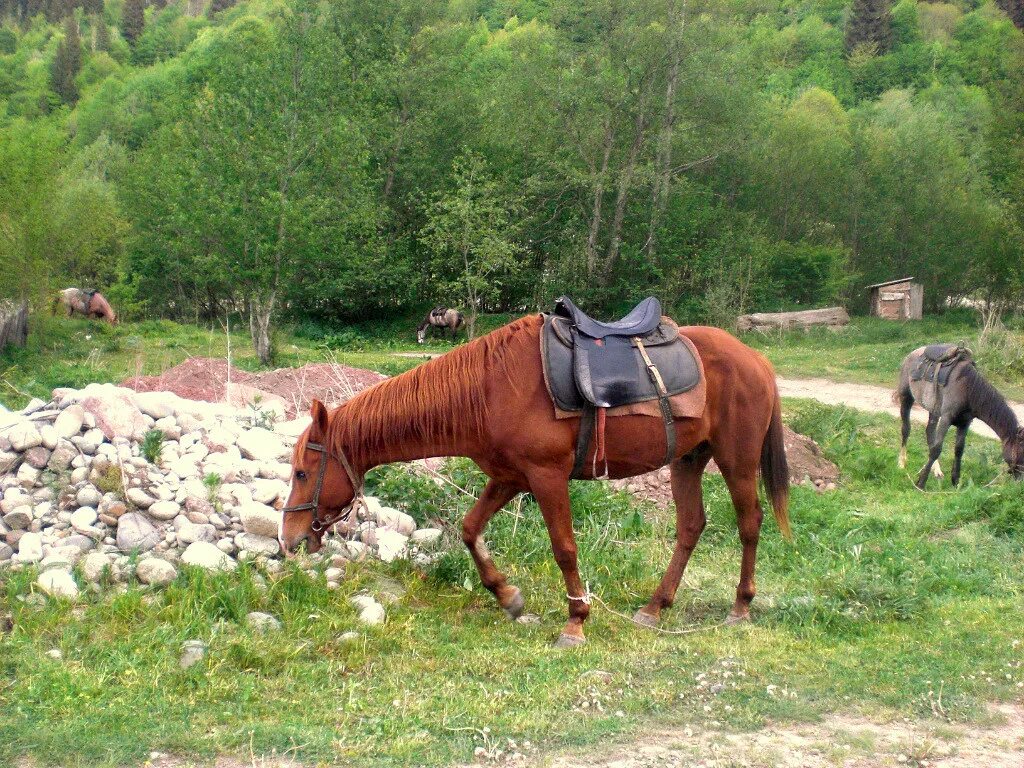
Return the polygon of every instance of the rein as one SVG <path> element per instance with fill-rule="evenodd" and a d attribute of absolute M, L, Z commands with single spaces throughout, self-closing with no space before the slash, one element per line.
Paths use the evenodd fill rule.
<path fill-rule="evenodd" d="M 313 499 L 308 502 L 283 508 L 282 512 L 286 514 L 292 512 L 313 510 L 313 518 L 311 529 L 317 533 L 321 533 L 339 522 L 347 522 L 351 517 L 354 510 L 365 506 L 362 480 L 357 481 L 355 473 L 352 468 L 343 451 L 339 450 L 337 454 L 328 451 L 326 447 L 319 443 L 307 442 L 306 449 L 321 453 Z M 320 518 L 320 496 L 325 476 L 328 457 L 334 458 L 341 464 L 347 475 L 352 486 L 354 495 L 352 501 L 335 516 Z"/>

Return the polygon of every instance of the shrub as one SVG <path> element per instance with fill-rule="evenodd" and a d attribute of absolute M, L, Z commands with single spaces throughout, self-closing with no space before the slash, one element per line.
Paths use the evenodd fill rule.
<path fill-rule="evenodd" d="M 143 455 L 149 463 L 154 464 L 158 463 L 161 455 L 165 436 L 161 429 L 151 429 L 146 433 L 140 446 L 141 451 Z"/>

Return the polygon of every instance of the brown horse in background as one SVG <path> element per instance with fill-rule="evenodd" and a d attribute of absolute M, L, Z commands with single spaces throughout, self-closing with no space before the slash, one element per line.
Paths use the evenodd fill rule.
<path fill-rule="evenodd" d="M 116 314 L 104 296 L 97 291 L 86 291 L 76 288 L 68 288 L 58 292 L 52 303 L 51 312 L 55 314 L 59 305 L 64 305 L 68 317 L 72 317 L 76 312 L 89 318 L 105 320 L 115 326 L 118 321 Z"/>
<path fill-rule="evenodd" d="M 313 402 L 312 422 L 294 448 L 292 487 L 279 534 L 286 553 L 305 543 L 312 552 L 320 549 L 323 533 L 335 522 L 351 515 L 361 498 L 362 479 L 368 470 L 381 464 L 438 456 L 468 456 L 490 478 L 480 497 L 463 520 L 462 537 L 475 562 L 482 581 L 510 617 L 519 617 L 525 605 L 521 594 L 496 567 L 482 536 L 488 520 L 518 493 L 531 492 L 540 507 L 567 590 L 569 619 L 556 645 L 563 647 L 582 643 L 590 603 L 578 570 L 568 487 L 580 419 L 555 419 L 553 403 L 544 381 L 539 340 L 543 317 L 530 315 L 363 392 L 330 413 L 318 402 Z M 739 582 L 729 620 L 746 620 L 755 591 L 755 558 L 763 514 L 758 498 L 757 478 L 760 472 L 780 528 L 788 536 L 788 478 L 779 401 L 772 366 L 759 354 L 724 331 L 706 326 L 679 329 L 699 351 L 706 377 L 706 406 L 702 417 L 675 420 L 677 447 L 670 467 L 678 536 L 668 569 L 649 602 L 635 614 L 636 622 L 652 626 L 673 602 L 685 566 L 706 524 L 700 476 L 713 457 L 721 471 L 734 503 L 743 551 Z M 662 419 L 641 415 L 622 415 L 606 419 L 606 451 L 610 478 L 625 478 L 654 470 L 664 464 L 666 438 Z M 586 480 L 595 466 L 588 458 Z"/>

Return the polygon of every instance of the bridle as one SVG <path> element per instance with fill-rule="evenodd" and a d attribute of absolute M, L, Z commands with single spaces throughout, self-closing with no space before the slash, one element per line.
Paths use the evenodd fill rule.
<path fill-rule="evenodd" d="M 308 442 L 305 448 L 321 453 L 316 483 L 312 500 L 302 504 L 284 507 L 282 511 L 284 514 L 301 511 L 313 510 L 313 519 L 311 525 L 312 532 L 321 533 L 339 522 L 346 522 L 351 518 L 353 511 L 365 505 L 365 500 L 363 496 L 363 481 L 356 479 L 356 475 L 342 450 L 336 453 L 330 452 L 323 444 Z M 326 472 L 327 461 L 329 457 L 337 460 L 345 470 L 353 489 L 353 500 L 336 515 L 332 517 L 320 518 L 320 496 Z"/>

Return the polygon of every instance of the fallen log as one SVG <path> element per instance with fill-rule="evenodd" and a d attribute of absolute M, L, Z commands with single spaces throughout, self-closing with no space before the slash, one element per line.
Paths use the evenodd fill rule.
<path fill-rule="evenodd" d="M 2 350 L 9 344 L 22 347 L 27 343 L 28 328 L 27 324 L 28 306 L 27 301 L 20 304 L 8 300 L 0 302 L 0 350 Z"/>
<path fill-rule="evenodd" d="M 849 315 L 843 307 L 829 307 L 818 309 L 791 312 L 771 313 L 758 313 L 739 316 L 736 323 L 738 331 L 765 330 L 778 330 L 804 329 L 814 326 L 827 326 L 834 327 L 849 324 Z"/>

